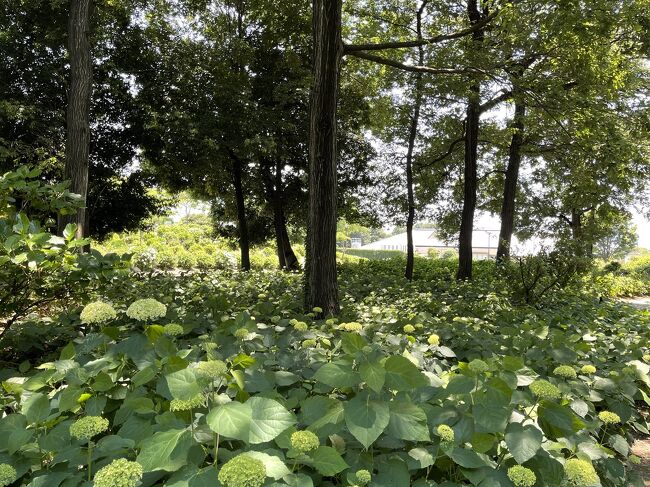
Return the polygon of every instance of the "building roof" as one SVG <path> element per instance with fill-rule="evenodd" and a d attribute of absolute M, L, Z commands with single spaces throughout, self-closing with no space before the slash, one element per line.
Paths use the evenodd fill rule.
<path fill-rule="evenodd" d="M 435 230 L 431 229 L 425 230 L 413 230 L 414 247 L 427 248 L 436 248 L 455 249 L 458 245 L 457 238 L 447 242 L 437 237 Z M 496 248 L 498 240 L 499 230 L 484 230 L 480 229 L 474 231 L 472 237 L 472 244 L 473 248 Z M 360 248 L 365 249 L 383 249 L 387 246 L 392 246 L 405 247 L 407 243 L 407 237 L 405 232 L 364 245 Z M 517 244 L 516 238 L 513 237 L 513 245 Z"/>

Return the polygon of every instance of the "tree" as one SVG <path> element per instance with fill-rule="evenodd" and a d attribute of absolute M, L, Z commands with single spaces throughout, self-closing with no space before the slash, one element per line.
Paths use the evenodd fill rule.
<path fill-rule="evenodd" d="M 630 214 L 619 216 L 612 222 L 605 226 L 605 233 L 595 241 L 595 255 L 600 258 L 606 261 L 623 258 L 637 246 L 638 241 L 637 228 L 631 222 Z"/>

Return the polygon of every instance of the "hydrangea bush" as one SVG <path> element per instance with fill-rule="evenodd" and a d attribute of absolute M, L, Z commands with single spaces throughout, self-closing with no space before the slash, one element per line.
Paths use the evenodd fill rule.
<path fill-rule="evenodd" d="M 475 284 L 455 283 L 440 277 L 433 300 L 430 282 L 397 282 L 391 262 L 352 264 L 342 270 L 343 315 L 339 318 L 315 319 L 316 314 L 302 312 L 299 276 L 278 272 L 198 274 L 189 278 L 160 276 L 107 288 L 99 300 L 113 305 L 117 316 L 74 340 L 42 363 L 3 370 L 0 457 L 0 479 L 20 485 L 83 485 L 90 471 L 96 487 L 175 486 L 273 487 L 288 486 L 478 486 L 557 487 L 643 485 L 630 467 L 637 461 L 628 451 L 634 432 L 647 432 L 647 421 L 637 413 L 637 402 L 648 402 L 649 392 L 649 314 L 592 299 L 586 295 L 563 295 L 563 303 L 548 307 L 512 307 L 506 295 L 490 293 L 479 276 Z"/>

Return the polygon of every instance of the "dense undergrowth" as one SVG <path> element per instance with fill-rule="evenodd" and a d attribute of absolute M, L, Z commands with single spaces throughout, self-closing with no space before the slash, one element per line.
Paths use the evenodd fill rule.
<path fill-rule="evenodd" d="M 341 265 L 342 316 L 322 321 L 302 312 L 301 275 L 268 270 L 242 273 L 229 268 L 177 275 L 152 272 L 124 276 L 85 300 L 108 304 L 68 308 L 61 316 L 34 317 L 7 333 L 3 346 L 6 359 L 2 374 L 0 463 L 15 468 L 15 485 L 55 486 L 98 485 L 224 486 L 229 487 L 338 485 L 405 486 L 607 486 L 644 485 L 630 471 L 632 434 L 649 432 L 637 408 L 649 402 L 650 314 L 600 298 L 597 292 L 579 285 L 552 293 L 535 305 L 513 304 L 513 291 L 495 274 L 492 263 L 478 263 L 474 283 L 457 283 L 449 266 L 433 260 L 418 266 L 414 282 L 402 280 L 400 261 L 363 261 Z"/>

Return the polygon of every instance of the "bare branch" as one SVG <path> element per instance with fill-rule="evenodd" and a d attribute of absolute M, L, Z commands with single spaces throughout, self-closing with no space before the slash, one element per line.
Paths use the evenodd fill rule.
<path fill-rule="evenodd" d="M 469 67 L 463 68 L 434 68 L 426 66 L 409 65 L 401 62 L 379 56 L 361 51 L 349 52 L 352 56 L 371 61 L 380 64 L 389 66 L 406 71 L 419 73 L 438 74 L 469 74 L 482 72 L 478 69 Z"/>

